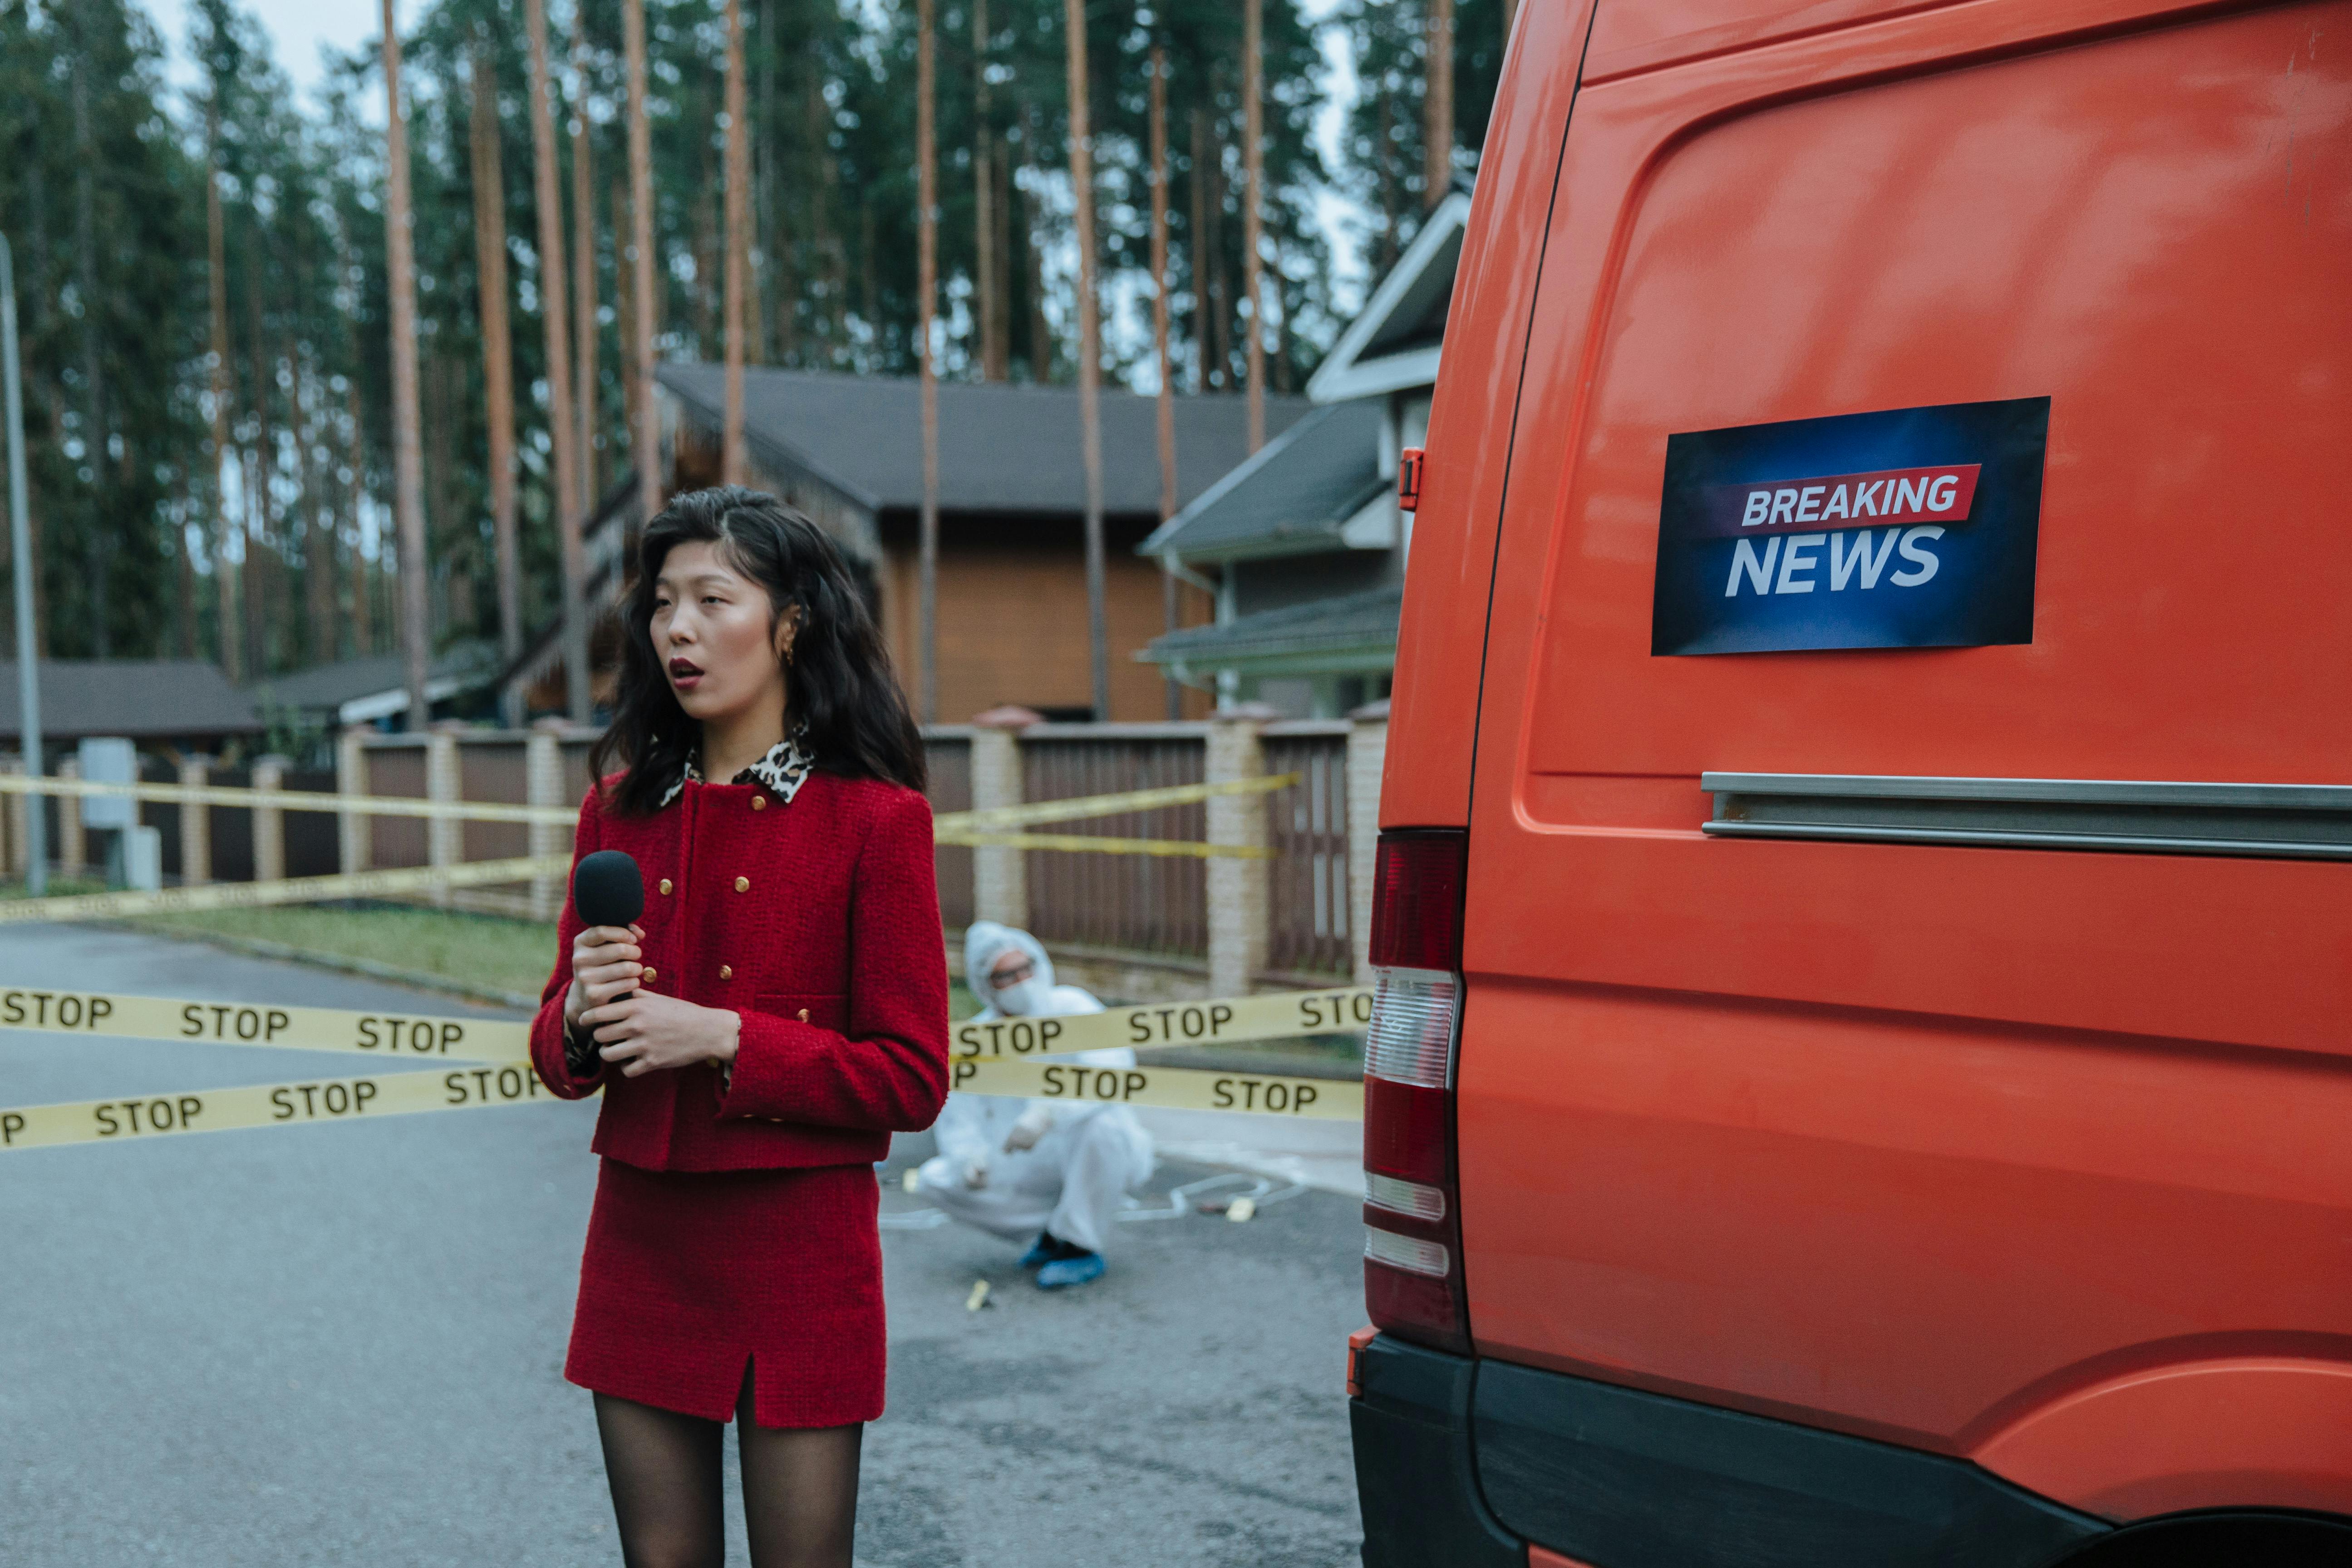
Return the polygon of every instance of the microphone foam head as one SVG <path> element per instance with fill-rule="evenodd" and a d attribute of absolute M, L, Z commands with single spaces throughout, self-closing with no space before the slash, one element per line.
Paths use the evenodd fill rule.
<path fill-rule="evenodd" d="M 640 868 L 630 855 L 617 850 L 600 850 L 584 857 L 574 869 L 572 889 L 575 910 L 584 926 L 626 927 L 642 914 L 646 901 Z"/>

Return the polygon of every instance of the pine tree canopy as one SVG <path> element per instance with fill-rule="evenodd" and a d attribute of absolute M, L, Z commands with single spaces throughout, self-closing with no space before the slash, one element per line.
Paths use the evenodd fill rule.
<path fill-rule="evenodd" d="M 258 24 L 231 0 L 192 0 L 187 68 L 167 81 L 164 41 L 131 0 L 0 0 L 0 229 L 12 244 L 23 354 L 40 647 L 49 658 L 212 658 L 244 679 L 394 646 L 383 68 L 373 46 L 335 62 L 314 103 L 298 100 Z M 524 0 L 420 0 L 402 43 L 415 267 L 430 602 L 436 645 L 498 635 L 475 148 L 476 70 L 488 70 L 509 293 L 523 625 L 544 625 L 561 603 Z M 750 363 L 866 374 L 913 374 L 917 310 L 916 24 L 912 0 L 743 0 L 752 211 Z M 1243 22 L 1238 0 L 1087 0 L 1104 372 L 1139 387 L 1152 384 L 1148 58 L 1167 57 L 1173 368 L 1180 392 L 1238 393 L 1244 368 Z M 1078 340 L 1064 0 L 935 0 L 941 374 L 1071 381 Z M 1324 212 L 1339 197 L 1373 273 L 1391 262 L 1424 210 L 1423 0 L 1348 0 L 1338 9 L 1265 0 L 1264 249 L 1268 385 L 1297 392 L 1344 324 Z M 646 0 L 657 354 L 717 360 L 723 323 L 725 11 L 717 0 Z M 549 14 L 569 290 L 580 189 L 588 191 L 597 330 L 588 470 L 600 495 L 630 471 L 626 335 L 632 321 L 622 0 L 566 0 Z M 1502 53 L 1503 0 L 1455 0 L 1455 166 L 1472 170 Z M 1334 29 L 1352 49 L 1361 89 L 1345 116 L 1336 167 L 1319 148 Z"/>

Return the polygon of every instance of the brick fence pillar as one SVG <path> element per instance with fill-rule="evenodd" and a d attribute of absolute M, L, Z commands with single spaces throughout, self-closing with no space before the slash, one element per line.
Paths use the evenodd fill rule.
<path fill-rule="evenodd" d="M 1346 755 L 1349 907 L 1349 916 L 1354 973 L 1359 984 L 1371 984 L 1370 938 L 1381 778 L 1384 766 L 1389 703 L 1382 700 L 1352 710 Z"/>
<path fill-rule="evenodd" d="M 562 719 L 541 719 L 531 727 L 526 741 L 526 800 L 532 806 L 560 806 L 565 805 L 563 757 L 560 736 L 568 724 Z M 541 921 L 558 919 L 566 885 L 562 876 L 533 877 L 529 892 L 530 917 Z M 536 858 L 564 853 L 564 830 L 560 825 L 533 823 L 528 829 L 528 853 Z"/>
<path fill-rule="evenodd" d="M 369 794 L 369 761 L 363 741 L 366 729 L 355 726 L 345 729 L 337 739 L 337 795 L 346 797 L 362 797 Z M 348 809 L 338 812 L 339 870 L 347 874 L 367 869 L 371 860 L 371 818 L 356 811 Z"/>
<path fill-rule="evenodd" d="M 1255 858 L 1212 857 L 1206 864 L 1206 892 L 1210 995 L 1219 997 L 1250 994 L 1255 974 L 1265 966 L 1268 945 L 1270 890 L 1269 862 Z M 1213 784 L 1263 777 L 1265 771 L 1261 730 L 1278 714 L 1265 704 L 1244 704 L 1213 713 L 1205 760 L 1205 782 Z M 1267 804 L 1263 793 L 1213 795 L 1206 803 L 1207 842 L 1213 846 L 1265 847 Z"/>
<path fill-rule="evenodd" d="M 67 879 L 79 879 L 86 869 L 86 846 L 82 825 L 82 801 L 79 795 L 61 795 L 58 798 L 58 842 L 56 858 L 60 876 Z M 68 780 L 79 779 L 80 772 L 78 756 L 68 755 L 60 759 L 57 768 L 57 777 Z"/>
<path fill-rule="evenodd" d="M 1042 721 L 1042 716 L 1028 709 L 1007 706 L 975 716 L 971 744 L 971 809 L 983 812 L 1024 804 L 1024 777 L 1018 734 L 1031 725 Z M 981 846 L 973 847 L 974 917 L 1025 930 L 1031 918 L 1025 876 L 1025 851 L 1013 847 Z"/>
<path fill-rule="evenodd" d="M 203 804 L 183 802 L 178 807 L 182 886 L 191 886 L 212 881 L 212 854 L 210 826 L 210 805 Z M 204 754 L 182 754 L 177 766 L 178 784 L 186 787 L 205 787 L 208 783 L 213 758 Z"/>
<path fill-rule="evenodd" d="M 285 815 L 280 807 L 256 804 L 251 811 L 254 876 L 256 882 L 281 882 L 286 877 Z M 282 791 L 290 759 L 280 755 L 266 755 L 256 760 L 251 770 L 251 786 L 257 791 Z"/>
<path fill-rule="evenodd" d="M 462 774 L 457 735 L 453 728 L 436 725 L 427 734 L 425 747 L 426 799 L 436 802 L 455 803 L 462 798 Z M 436 868 L 453 867 L 462 858 L 462 821 L 454 817 L 427 818 L 427 865 Z M 445 885 L 433 889 L 431 898 L 436 906 L 449 907 L 452 889 Z"/>

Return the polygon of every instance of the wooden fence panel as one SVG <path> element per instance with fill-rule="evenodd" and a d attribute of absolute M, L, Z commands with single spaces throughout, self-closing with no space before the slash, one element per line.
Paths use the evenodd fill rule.
<path fill-rule="evenodd" d="M 1265 772 L 1270 775 L 1298 773 L 1302 782 L 1266 796 L 1268 844 L 1276 853 L 1270 866 L 1267 969 L 1276 974 L 1340 977 L 1352 973 L 1352 951 L 1349 938 L 1349 827 L 1347 806 L 1347 741 L 1345 726 L 1333 726 L 1329 733 L 1270 733 L 1264 741 Z"/>
<path fill-rule="evenodd" d="M 527 805 L 528 784 L 525 746 L 517 740 L 458 744 L 459 794 L 463 801 Z M 464 822 L 458 858 L 472 861 L 520 858 L 530 853 L 528 825 L 516 823 Z"/>
<path fill-rule="evenodd" d="M 211 805 L 208 810 L 213 879 L 218 882 L 248 882 L 255 879 L 253 812 L 246 806 Z M 212 768 L 206 783 L 218 787 L 253 788 L 250 768 Z"/>
<path fill-rule="evenodd" d="M 421 744 L 368 747 L 368 792 L 371 795 L 422 799 L 426 796 L 426 753 Z M 371 863 L 373 868 L 387 869 L 422 867 L 427 863 L 427 819 L 418 817 L 373 816 L 369 821 Z M 217 868 L 221 853 L 216 837 L 215 853 Z M 216 813 L 215 833 L 220 833 Z"/>
<path fill-rule="evenodd" d="M 331 811 L 289 811 L 283 813 L 286 875 L 290 878 L 332 875 L 341 870 L 339 820 Z M 331 769 L 288 771 L 282 783 L 289 791 L 315 792 L 331 798 L 337 791 L 337 777 Z"/>
<path fill-rule="evenodd" d="M 928 797 L 935 814 L 970 810 L 972 805 L 971 752 L 970 740 L 962 737 L 927 736 L 925 741 L 929 774 Z M 969 846 L 939 845 L 935 849 L 935 866 L 943 927 L 953 931 L 967 926 L 974 917 L 974 874 L 972 850 Z"/>
<path fill-rule="evenodd" d="M 1032 930 L 1045 942 L 1204 959 L 1208 945 L 1204 862 L 1197 858 L 1034 851 L 1026 853 L 1026 878 Z M 1206 726 L 1055 726 L 1034 727 L 1022 736 L 1023 801 L 1034 803 L 1204 782 Z M 1206 836 L 1205 806 L 1196 804 L 1042 826 L 1038 832 L 1202 841 Z"/>

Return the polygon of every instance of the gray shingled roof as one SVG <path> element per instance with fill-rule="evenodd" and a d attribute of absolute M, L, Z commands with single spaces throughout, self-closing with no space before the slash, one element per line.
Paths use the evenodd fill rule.
<path fill-rule="evenodd" d="M 1185 666 L 1195 671 L 1278 664 L 1289 669 L 1327 664 L 1334 668 L 1365 668 L 1394 658 L 1403 586 L 1400 584 L 1242 616 L 1227 623 L 1185 629 L 1160 637 L 1139 657 L 1148 663 Z"/>
<path fill-rule="evenodd" d="M 745 421 L 755 456 L 766 446 L 828 481 L 870 510 L 919 507 L 922 483 L 919 382 L 912 379 L 750 368 L 745 372 Z M 956 510 L 1082 512 L 1085 497 L 1077 393 L 1070 386 L 941 382 L 938 387 L 941 505 Z M 1116 513 L 1154 515 L 1160 504 L 1155 399 L 1106 388 L 1100 405 L 1106 510 Z M 1247 402 L 1239 396 L 1183 396 L 1174 399 L 1180 505 L 1202 492 L 1247 456 Z M 681 400 L 698 423 L 716 428 L 723 412 L 724 368 L 713 363 L 668 363 L 657 368 L 659 382 Z M 1310 409 L 1304 398 L 1268 395 L 1265 410 L 1269 435 L 1286 430 Z"/>
<path fill-rule="evenodd" d="M 196 660 L 51 660 L 39 663 L 39 687 L 44 740 L 71 740 L 86 736 L 124 736 L 137 741 L 258 734 L 265 729 L 249 697 L 232 687 L 216 665 Z M 15 742 L 22 734 L 16 664 L 0 661 L 0 738 Z"/>
<path fill-rule="evenodd" d="M 1384 414 L 1379 399 L 1367 399 L 1319 406 L 1170 520 L 1139 547 L 1139 553 L 1155 554 L 1171 550 L 1188 559 L 1227 560 L 1342 548 L 1340 531 L 1347 521 L 1388 488 L 1379 470 L 1379 442 Z"/>
<path fill-rule="evenodd" d="M 357 700 L 402 691 L 398 710 L 404 711 L 405 664 L 402 655 L 394 654 L 357 658 L 257 679 L 247 688 L 257 705 L 312 710 L 333 710 Z M 428 686 L 437 702 L 446 692 L 439 689 L 461 690 L 490 684 L 499 674 L 496 645 L 476 641 L 457 645 L 439 655 L 428 665 Z"/>

